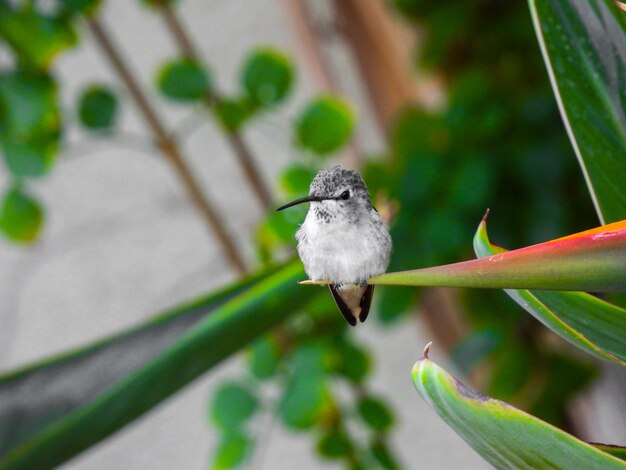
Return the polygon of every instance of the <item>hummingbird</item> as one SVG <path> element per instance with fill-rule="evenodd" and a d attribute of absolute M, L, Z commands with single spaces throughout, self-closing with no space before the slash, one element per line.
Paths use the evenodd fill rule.
<path fill-rule="evenodd" d="M 328 280 L 331 294 L 346 321 L 352 326 L 367 319 L 371 305 L 374 286 L 366 284 L 369 278 L 384 273 L 389 265 L 392 242 L 387 226 L 373 205 L 366 185 L 358 172 L 336 166 L 328 170 L 323 169 L 318 172 L 311 183 L 308 196 L 290 202 L 278 208 L 278 211 L 306 202 L 311 203 L 305 220 L 296 233 L 298 254 L 310 279 L 314 281 Z"/>

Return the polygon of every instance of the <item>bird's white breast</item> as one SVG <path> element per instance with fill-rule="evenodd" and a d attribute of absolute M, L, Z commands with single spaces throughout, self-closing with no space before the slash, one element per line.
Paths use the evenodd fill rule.
<path fill-rule="evenodd" d="M 372 211 L 372 217 L 364 217 L 362 221 L 356 223 L 336 218 L 329 223 L 320 222 L 316 217 L 314 211 L 310 209 L 304 222 L 296 234 L 298 241 L 298 251 L 306 272 L 312 280 L 327 280 L 337 284 L 359 284 L 364 282 L 370 277 L 384 273 L 388 265 L 391 248 L 391 242 L 387 229 L 376 212 Z"/>

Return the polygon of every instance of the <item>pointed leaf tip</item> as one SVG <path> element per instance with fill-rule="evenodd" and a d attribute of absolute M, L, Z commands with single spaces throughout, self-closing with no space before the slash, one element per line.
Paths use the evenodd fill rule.
<path fill-rule="evenodd" d="M 424 346 L 421 358 L 417 360 L 413 366 L 411 373 L 414 381 L 416 378 L 421 373 L 422 369 L 425 365 L 425 361 L 430 361 L 429 356 L 429 352 L 433 342 L 431 341 Z"/>
<path fill-rule="evenodd" d="M 487 208 L 485 213 L 481 221 L 482 223 L 486 223 L 490 212 L 490 208 Z"/>
<path fill-rule="evenodd" d="M 427 343 L 423 350 L 423 359 L 429 359 L 429 351 L 431 347 L 433 342 L 431 341 L 428 343 Z"/>
<path fill-rule="evenodd" d="M 330 281 L 326 280 L 317 280 L 319 281 L 312 280 L 308 279 L 310 280 L 299 281 L 299 284 L 304 285 L 326 285 L 330 284 Z"/>

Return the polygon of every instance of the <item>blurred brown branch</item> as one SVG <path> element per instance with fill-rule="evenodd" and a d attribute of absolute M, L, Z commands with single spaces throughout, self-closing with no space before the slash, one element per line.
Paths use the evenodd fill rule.
<path fill-rule="evenodd" d="M 98 19 L 91 17 L 86 20 L 96 42 L 120 79 L 125 85 L 151 132 L 155 143 L 172 166 L 187 192 L 189 198 L 196 206 L 205 221 L 217 238 L 230 263 L 238 273 L 246 273 L 246 266 L 232 239 L 226 231 L 224 223 L 216 209 L 203 192 L 200 184 L 187 164 L 174 138 L 169 134 L 161 120 L 151 105 L 134 76 L 114 45 L 111 37 L 102 23 Z"/>
<path fill-rule="evenodd" d="M 224 130 L 225 136 L 238 161 L 241 168 L 247 180 L 263 209 L 268 210 L 273 207 L 273 199 L 270 190 L 264 182 L 261 173 L 256 164 L 252 153 L 239 132 Z M 201 62 L 200 55 L 173 8 L 166 2 L 161 2 L 158 7 L 166 25 L 183 55 L 197 63 Z M 204 96 L 204 103 L 209 109 L 213 109 L 216 103 L 221 99 L 218 93 L 214 91 Z"/>

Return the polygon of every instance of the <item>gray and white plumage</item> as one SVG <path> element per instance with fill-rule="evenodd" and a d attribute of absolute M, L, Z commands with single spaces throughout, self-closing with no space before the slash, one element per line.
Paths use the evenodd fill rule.
<path fill-rule="evenodd" d="M 367 188 L 362 178 L 356 171 L 348 170 L 336 166 L 328 170 L 321 170 L 315 177 L 310 186 L 309 197 L 322 199 L 317 201 L 312 201 L 305 220 L 297 232 L 298 252 L 308 276 L 314 281 L 325 280 L 330 281 L 332 294 L 347 320 L 354 325 L 357 319 L 364 320 L 369 310 L 373 286 L 366 286 L 367 279 L 385 272 L 389 263 L 392 243 L 388 228 L 372 204 Z M 355 319 L 347 317 L 346 307 Z"/>

